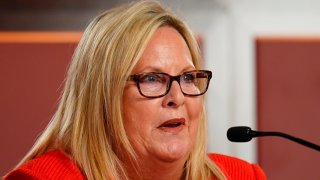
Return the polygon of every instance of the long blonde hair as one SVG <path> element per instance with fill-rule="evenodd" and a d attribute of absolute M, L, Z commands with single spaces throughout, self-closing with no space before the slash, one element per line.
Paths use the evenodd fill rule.
<path fill-rule="evenodd" d="M 115 8 L 105 12 L 93 20 L 85 31 L 75 51 L 68 71 L 62 96 L 57 110 L 47 128 L 38 139 L 34 146 L 20 163 L 21 164 L 42 154 L 53 149 L 61 149 L 69 154 L 89 180 L 110 179 L 126 179 L 127 177 L 123 163 L 120 158 L 121 154 L 130 155 L 135 161 L 135 153 L 129 141 L 125 131 L 123 122 L 122 99 L 125 83 L 133 68 L 140 58 L 150 38 L 155 30 L 162 26 L 170 26 L 176 29 L 186 41 L 192 56 L 195 67 L 200 70 L 200 55 L 197 43 L 187 25 L 170 11 L 155 1 L 140 1 Z M 208 177 L 215 177 L 220 180 L 226 178 L 215 164 L 208 159 L 206 152 L 206 124 L 204 104 L 194 148 L 185 166 L 185 179 L 208 179 Z"/>

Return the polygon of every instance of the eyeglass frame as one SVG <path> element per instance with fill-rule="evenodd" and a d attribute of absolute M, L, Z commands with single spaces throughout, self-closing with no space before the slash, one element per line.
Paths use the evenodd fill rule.
<path fill-rule="evenodd" d="M 181 92 L 186 96 L 199 96 L 205 94 L 208 89 L 212 76 L 212 72 L 208 70 L 194 70 L 190 71 L 187 71 L 175 76 L 173 76 L 163 72 L 152 72 L 136 74 L 130 75 L 127 80 L 129 81 L 133 81 L 135 82 L 140 94 L 144 97 L 151 98 L 159 98 L 164 96 L 168 94 L 171 88 L 172 84 L 173 81 L 177 81 L 178 85 L 179 84 Z M 165 75 L 169 77 L 169 82 L 167 83 L 167 87 L 166 91 L 162 94 L 157 96 L 148 96 L 143 94 L 141 90 L 139 80 L 141 76 L 149 74 L 153 74 L 151 73 L 157 74 L 161 74 Z M 180 79 L 183 74 L 187 73 L 191 73 L 194 72 L 203 72 L 207 74 L 207 82 L 206 87 L 202 93 L 198 94 L 188 94 L 183 91 L 181 86 L 180 83 Z"/>

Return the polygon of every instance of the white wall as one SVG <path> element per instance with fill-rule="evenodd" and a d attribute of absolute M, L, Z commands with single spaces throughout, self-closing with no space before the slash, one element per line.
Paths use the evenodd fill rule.
<path fill-rule="evenodd" d="M 320 1 L 316 0 L 205 0 L 195 1 L 189 0 L 176 0 L 172 1 L 164 1 L 186 20 L 194 31 L 203 35 L 205 40 L 205 50 L 204 59 L 207 69 L 213 70 L 213 79 L 207 97 L 207 108 L 209 131 L 209 139 L 208 150 L 212 152 L 217 152 L 237 156 L 252 162 L 256 162 L 256 144 L 254 140 L 249 143 L 236 144 L 228 142 L 226 136 L 226 132 L 229 127 L 239 125 L 244 125 L 251 126 L 254 130 L 256 126 L 255 69 L 255 47 L 254 42 L 256 36 L 281 35 L 304 35 L 302 36 L 316 35 L 320 36 Z"/>

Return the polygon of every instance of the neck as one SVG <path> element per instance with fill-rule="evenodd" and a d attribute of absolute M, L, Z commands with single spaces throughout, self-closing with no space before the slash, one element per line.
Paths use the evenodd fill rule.
<path fill-rule="evenodd" d="M 182 179 L 184 171 L 184 166 L 185 162 L 169 162 L 157 161 L 153 161 L 149 159 L 150 160 L 139 161 L 139 164 L 135 166 L 131 164 L 126 167 L 128 178 L 134 180 L 142 179 L 145 180 L 156 180 L 154 179 L 161 180 L 168 180 L 166 179 L 174 180 L 178 180 Z"/>

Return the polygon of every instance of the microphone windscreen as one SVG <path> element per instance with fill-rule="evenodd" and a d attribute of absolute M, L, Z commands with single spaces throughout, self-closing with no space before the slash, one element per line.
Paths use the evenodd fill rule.
<path fill-rule="evenodd" d="M 228 129 L 227 133 L 227 137 L 229 141 L 234 142 L 247 142 L 251 140 L 252 139 L 251 132 L 251 128 L 246 126 L 238 126 L 236 127 L 232 127 Z"/>

